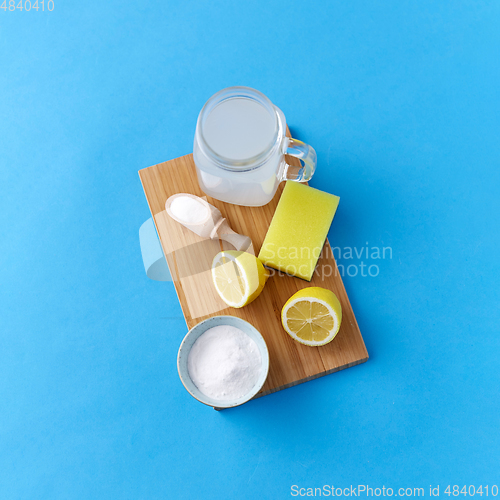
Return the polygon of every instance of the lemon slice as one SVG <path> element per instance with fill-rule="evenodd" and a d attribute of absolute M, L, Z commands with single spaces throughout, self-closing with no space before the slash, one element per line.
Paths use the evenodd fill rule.
<path fill-rule="evenodd" d="M 258 297 L 265 285 L 269 274 L 260 261 L 252 254 L 245 252 L 229 250 L 220 252 L 216 255 L 212 264 L 212 277 L 214 285 L 218 293 L 224 302 L 228 305 L 235 308 L 240 308 L 248 304 Z"/>
<path fill-rule="evenodd" d="M 339 330 L 341 322 L 342 316 L 341 304 L 336 296 L 332 291 L 319 287 L 309 287 L 296 292 L 285 304 L 282 310 L 282 324 L 287 333 L 294 339 L 303 344 L 310 346 L 321 346 L 327 344 L 335 337 Z"/>

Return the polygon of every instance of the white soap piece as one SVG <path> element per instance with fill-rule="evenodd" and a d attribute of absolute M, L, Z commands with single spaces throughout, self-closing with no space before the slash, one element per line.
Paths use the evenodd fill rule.
<path fill-rule="evenodd" d="M 255 385 L 258 380 L 262 366 L 260 351 L 254 340 L 240 329 L 227 325 L 221 325 L 209 329 L 200 336 L 193 345 L 188 355 L 188 369 L 191 380 L 203 394 L 216 400 L 223 401 L 235 400 L 247 394 Z"/>
<path fill-rule="evenodd" d="M 187 223 L 194 224 L 204 221 L 209 216 L 209 209 L 203 204 L 191 197 L 185 196 L 178 196 L 171 202 L 170 209 L 175 217 Z"/>

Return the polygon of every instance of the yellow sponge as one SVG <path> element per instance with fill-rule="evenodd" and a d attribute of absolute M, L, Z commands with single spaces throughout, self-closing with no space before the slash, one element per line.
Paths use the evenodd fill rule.
<path fill-rule="evenodd" d="M 336 196 L 293 181 L 287 181 L 264 241 L 258 257 L 264 265 L 290 274 L 308 281 L 311 279 L 338 205 L 340 198 Z"/>

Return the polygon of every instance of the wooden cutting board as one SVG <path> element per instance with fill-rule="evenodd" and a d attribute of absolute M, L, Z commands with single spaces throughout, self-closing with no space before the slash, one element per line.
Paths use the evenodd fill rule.
<path fill-rule="evenodd" d="M 170 218 L 165 211 L 165 201 L 173 194 L 183 192 L 205 197 L 198 184 L 193 158 L 191 154 L 138 171 L 161 242 L 185 319 L 189 329 L 210 316 L 231 315 L 240 317 L 253 325 L 261 332 L 268 346 L 270 361 L 269 373 L 265 384 L 256 397 L 262 396 L 367 361 L 368 354 L 328 241 L 326 242 L 314 276 L 310 283 L 297 278 L 275 272 L 268 280 L 261 295 L 252 303 L 240 309 L 228 308 L 213 287 L 210 270 L 212 259 L 222 249 L 220 241 L 204 240 Z M 332 290 L 341 301 L 343 316 L 340 331 L 332 342 L 322 347 L 307 347 L 291 339 L 282 327 L 280 316 L 283 305 L 298 290 L 309 286 L 319 286 Z M 207 197 L 207 201 L 217 207 L 228 220 L 232 229 L 251 238 L 257 255 L 262 244 L 283 188 L 282 182 L 272 202 L 262 207 L 246 207 L 229 204 Z"/>

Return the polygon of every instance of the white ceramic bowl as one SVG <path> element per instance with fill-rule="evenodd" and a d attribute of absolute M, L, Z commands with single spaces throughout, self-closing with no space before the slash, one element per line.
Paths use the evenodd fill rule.
<path fill-rule="evenodd" d="M 264 384 L 268 374 L 269 364 L 269 356 L 267 346 L 260 332 L 248 322 L 240 318 L 233 316 L 216 316 L 207 319 L 194 326 L 187 334 L 180 345 L 177 361 L 178 372 L 181 380 L 185 388 L 195 399 L 209 406 L 216 408 L 228 408 L 240 405 L 250 400 L 257 394 Z M 222 401 L 211 398 L 202 393 L 195 385 L 190 377 L 188 369 L 188 356 L 191 348 L 197 339 L 208 329 L 220 325 L 229 325 L 240 329 L 252 338 L 258 346 L 261 356 L 262 363 L 259 377 L 254 387 L 246 395 L 234 400 Z"/>

